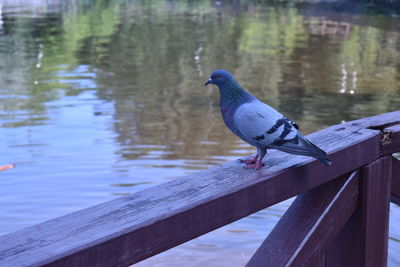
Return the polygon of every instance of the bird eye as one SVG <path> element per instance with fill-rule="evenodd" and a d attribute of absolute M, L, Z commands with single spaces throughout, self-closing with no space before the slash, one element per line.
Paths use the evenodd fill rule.
<path fill-rule="evenodd" d="M 214 79 L 220 78 L 222 76 L 218 74 L 217 73 L 214 77 Z"/>

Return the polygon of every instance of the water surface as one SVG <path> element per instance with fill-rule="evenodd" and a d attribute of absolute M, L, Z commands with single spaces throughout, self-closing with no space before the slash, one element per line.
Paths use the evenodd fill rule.
<path fill-rule="evenodd" d="M 214 68 L 229 69 L 245 88 L 298 123 L 305 134 L 345 121 L 400 109 L 400 12 L 393 8 L 338 1 L 101 1 L 22 1 L 0 0 L 0 165 L 15 163 L 17 168 L 0 173 L 0 234 L 11 232 L 52 218 L 171 180 L 254 152 L 252 148 L 240 141 L 224 127 L 218 108 L 218 93 L 215 88 L 202 86 Z M 192 267 L 218 261 L 223 266 L 240 266 L 249 258 L 291 202 L 287 201 L 267 209 L 143 262 L 141 266 L 176 266 L 191 262 Z M 389 260 L 390 266 L 400 266 L 400 208 L 393 205 L 391 209 Z"/>

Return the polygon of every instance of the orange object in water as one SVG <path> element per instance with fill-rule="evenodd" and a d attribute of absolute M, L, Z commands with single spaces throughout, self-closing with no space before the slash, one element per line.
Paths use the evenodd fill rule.
<path fill-rule="evenodd" d="M 15 166 L 15 164 L 10 164 L 8 165 L 0 166 L 0 171 L 3 171 L 14 168 Z"/>

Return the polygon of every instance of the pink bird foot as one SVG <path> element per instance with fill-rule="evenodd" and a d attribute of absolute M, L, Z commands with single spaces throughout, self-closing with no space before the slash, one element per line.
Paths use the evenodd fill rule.
<path fill-rule="evenodd" d="M 246 163 L 246 165 L 253 164 L 255 164 L 256 163 L 259 156 L 257 153 L 252 159 L 239 159 L 239 162 L 242 163 Z"/>
<path fill-rule="evenodd" d="M 264 166 L 264 165 L 263 163 L 259 164 L 260 163 L 256 163 L 252 164 L 248 164 L 245 166 L 243 167 L 246 169 L 253 169 L 258 170 Z"/>
<path fill-rule="evenodd" d="M 256 163 L 256 160 L 252 159 L 239 159 L 239 162 L 242 163 L 251 164 Z"/>

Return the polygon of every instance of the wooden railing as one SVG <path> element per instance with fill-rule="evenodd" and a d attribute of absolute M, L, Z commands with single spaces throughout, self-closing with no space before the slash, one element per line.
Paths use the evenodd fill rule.
<path fill-rule="evenodd" d="M 328 167 L 312 159 L 273 151 L 266 158 L 266 166 L 258 171 L 242 169 L 242 164 L 231 162 L 124 197 L 76 212 L 0 237 L 0 266 L 126 266 L 140 261 L 291 197 L 299 195 L 248 263 L 247 266 L 386 266 L 387 259 L 389 200 L 400 205 L 400 165 L 398 160 L 392 157 L 392 153 L 400 151 L 400 111 L 336 125 L 312 134 L 307 137 L 328 152 L 333 164 Z"/>

